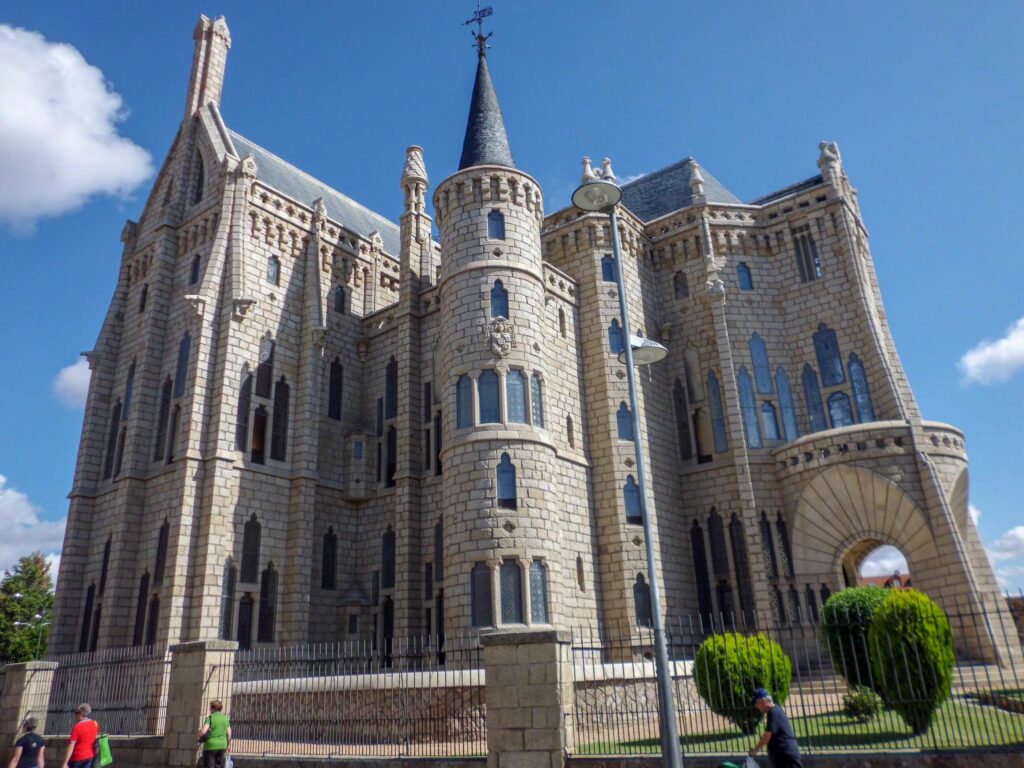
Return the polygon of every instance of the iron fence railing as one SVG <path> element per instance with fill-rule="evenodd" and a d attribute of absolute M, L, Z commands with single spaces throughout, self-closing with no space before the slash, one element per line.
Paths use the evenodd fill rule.
<path fill-rule="evenodd" d="M 220 686 L 234 673 L 228 712 L 232 726 L 234 754 L 289 756 L 463 756 L 487 754 L 482 649 L 477 637 L 468 635 L 455 637 L 395 639 L 380 647 L 362 642 L 302 645 L 237 652 L 233 668 L 216 668 Z"/>
<path fill-rule="evenodd" d="M 842 640 L 830 650 L 818 616 L 780 622 L 776 614 L 746 621 L 739 617 L 674 618 L 665 624 L 679 729 L 685 753 L 743 755 L 757 740 L 721 713 L 723 706 L 749 705 L 752 691 L 733 692 L 725 681 L 708 674 L 707 698 L 719 698 L 718 714 L 698 689 L 697 649 L 710 635 L 737 632 L 748 653 L 763 653 L 763 636 L 778 643 L 792 665 L 792 683 L 785 707 L 803 751 L 814 752 L 933 749 L 1020 748 L 1024 743 L 1024 649 L 1009 609 L 1003 604 L 956 606 L 946 612 L 953 639 L 954 660 L 946 698 L 937 709 L 927 730 L 916 734 L 898 712 L 918 702 L 928 684 L 941 684 L 940 676 L 910 644 L 886 641 L 869 648 L 864 622 L 858 617 L 841 615 L 832 619 Z M 651 629 L 621 627 L 573 630 L 571 647 L 574 702 L 566 717 L 571 724 L 570 750 L 575 754 L 616 755 L 660 752 L 658 721 L 659 705 Z M 863 722 L 843 713 L 850 688 L 843 673 L 863 678 L 869 688 L 887 689 L 883 709 Z M 871 651 L 899 676 L 891 678 L 887 687 L 877 680 L 869 661 Z"/>

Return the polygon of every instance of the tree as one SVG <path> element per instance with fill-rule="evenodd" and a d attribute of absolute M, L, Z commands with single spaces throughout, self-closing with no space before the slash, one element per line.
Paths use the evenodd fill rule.
<path fill-rule="evenodd" d="M 17 662 L 35 659 L 38 646 L 40 657 L 45 651 L 49 626 L 42 626 L 49 621 L 53 600 L 53 581 L 50 574 L 50 564 L 40 551 L 20 559 L 0 580 L 0 660 L 7 662 Z"/>
<path fill-rule="evenodd" d="M 868 650 L 868 629 L 877 608 L 892 594 L 892 590 L 871 586 L 844 589 L 832 595 L 822 607 L 821 632 L 829 650 L 833 666 L 837 672 L 845 678 L 851 687 L 862 687 L 877 688 L 872 676 Z"/>

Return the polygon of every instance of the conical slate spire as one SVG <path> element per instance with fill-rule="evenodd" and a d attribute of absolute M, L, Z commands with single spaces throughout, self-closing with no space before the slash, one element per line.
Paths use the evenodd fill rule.
<path fill-rule="evenodd" d="M 478 64 L 466 132 L 459 166 L 459 170 L 478 165 L 494 165 L 515 167 L 505 128 L 503 117 L 487 64 L 485 51 L 481 50 L 479 55 Z"/>

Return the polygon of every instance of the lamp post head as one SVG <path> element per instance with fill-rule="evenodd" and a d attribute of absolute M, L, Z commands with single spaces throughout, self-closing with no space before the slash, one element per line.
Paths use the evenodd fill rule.
<path fill-rule="evenodd" d="M 589 157 L 584 157 L 581 184 L 572 195 L 573 204 L 582 211 L 593 212 L 603 211 L 613 208 L 621 199 L 622 195 L 621 190 L 615 182 L 616 178 L 611 167 L 611 162 L 607 157 L 602 161 L 603 169 L 592 169 Z"/>
<path fill-rule="evenodd" d="M 668 349 L 658 342 L 647 338 L 631 335 L 630 344 L 632 349 L 634 366 L 646 366 L 663 360 L 668 354 Z M 626 364 L 625 350 L 618 355 L 619 362 Z"/>

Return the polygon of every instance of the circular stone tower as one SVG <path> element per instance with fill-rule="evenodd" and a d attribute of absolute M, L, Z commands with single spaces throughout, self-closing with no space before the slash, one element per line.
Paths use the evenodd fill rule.
<path fill-rule="evenodd" d="M 444 430 L 442 511 L 444 524 L 445 626 L 450 630 L 504 625 L 553 623 L 556 619 L 560 529 L 557 496 L 548 478 L 556 453 L 544 425 L 544 285 L 540 236 L 543 209 L 541 189 L 533 178 L 515 168 L 482 44 L 460 168 L 438 186 L 433 199 L 441 236 L 439 349 L 444 373 Z"/>

